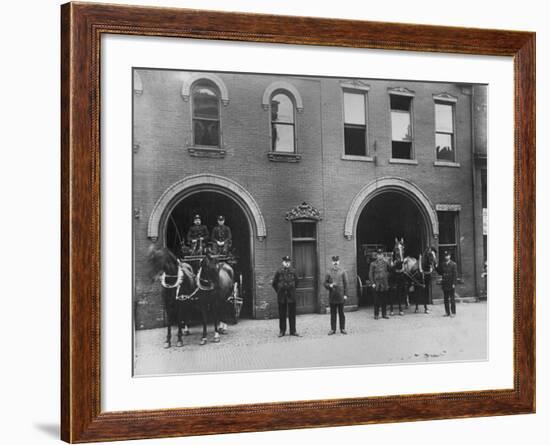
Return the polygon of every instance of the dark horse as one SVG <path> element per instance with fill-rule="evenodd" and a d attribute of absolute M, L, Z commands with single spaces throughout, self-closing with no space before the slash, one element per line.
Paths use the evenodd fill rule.
<path fill-rule="evenodd" d="M 220 342 L 220 330 L 218 325 L 220 321 L 223 306 L 233 293 L 234 281 L 234 272 L 231 266 L 224 262 L 219 262 L 208 250 L 200 265 L 196 281 L 199 290 L 197 299 L 201 313 L 203 328 L 201 343 L 203 346 L 207 341 L 207 330 L 208 312 L 212 314 L 214 325 L 214 342 Z"/>
<path fill-rule="evenodd" d="M 178 329 L 178 338 L 176 346 L 180 347 L 183 346 L 182 336 L 184 332 L 182 328 L 187 327 L 186 318 L 188 311 L 189 298 L 185 298 L 192 294 L 195 287 L 193 270 L 188 264 L 179 262 L 175 255 L 168 248 L 157 249 L 153 244 L 149 251 L 147 259 L 148 261 L 150 278 L 154 281 L 158 278 L 162 286 L 161 293 L 165 316 L 165 320 L 167 327 L 167 336 L 163 347 L 167 348 L 171 348 L 171 329 L 172 325 L 176 325 Z"/>
<path fill-rule="evenodd" d="M 427 305 L 432 303 L 432 277 L 437 266 L 437 256 L 435 248 L 431 247 L 428 247 L 421 256 L 420 263 L 424 286 L 418 289 L 415 295 L 415 303 L 416 305 L 415 312 L 418 312 L 418 308 L 419 304 L 423 304 L 425 313 L 428 314 L 429 312 Z"/>
<path fill-rule="evenodd" d="M 409 305 L 408 300 L 409 292 L 413 291 L 415 295 L 415 301 L 417 301 L 416 295 L 423 292 L 424 286 L 424 277 L 422 271 L 422 255 L 419 255 L 420 259 L 418 261 L 415 257 L 409 256 L 405 256 L 405 246 L 404 239 L 395 238 L 395 244 L 393 252 L 393 257 L 395 273 L 396 277 L 395 281 L 401 285 L 398 287 L 404 295 L 400 295 L 400 302 L 404 300 L 407 306 Z"/>

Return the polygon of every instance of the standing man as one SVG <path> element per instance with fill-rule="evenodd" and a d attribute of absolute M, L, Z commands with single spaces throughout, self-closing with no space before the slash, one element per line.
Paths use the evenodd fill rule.
<path fill-rule="evenodd" d="M 191 249 L 191 255 L 201 255 L 205 248 L 209 238 L 209 232 L 206 226 L 202 224 L 200 215 L 196 214 L 194 217 L 194 223 L 188 231 L 187 236 L 187 241 Z"/>
<path fill-rule="evenodd" d="M 225 225 L 225 217 L 221 215 L 217 217 L 217 226 L 213 228 L 211 236 L 213 243 L 213 253 L 216 254 L 220 253 L 224 255 L 227 255 L 231 247 L 232 241 L 232 233 L 230 228 Z"/>
<path fill-rule="evenodd" d="M 454 317 L 456 313 L 455 296 L 455 288 L 457 280 L 457 264 L 451 260 L 450 252 L 446 251 L 444 253 L 444 263 L 438 267 L 438 273 L 442 276 L 442 280 L 441 284 L 444 296 L 445 316 L 449 316 Z"/>
<path fill-rule="evenodd" d="M 347 334 L 345 327 L 344 302 L 347 300 L 347 273 L 340 265 L 339 256 L 332 256 L 332 267 L 327 272 L 324 285 L 329 292 L 329 300 L 331 320 L 331 329 L 328 335 L 333 335 L 336 331 L 336 318 L 338 314 L 340 330 L 342 334 Z"/>
<path fill-rule="evenodd" d="M 277 293 L 279 317 L 279 337 L 283 337 L 286 332 L 286 321 L 287 315 L 289 321 L 290 335 L 300 337 L 296 330 L 296 299 L 295 292 L 298 282 L 298 277 L 294 268 L 291 267 L 291 261 L 289 256 L 282 257 L 282 266 L 277 270 L 273 279 L 272 286 Z"/>
<path fill-rule="evenodd" d="M 386 314 L 386 296 L 389 289 L 388 279 L 390 267 L 384 258 L 382 253 L 382 249 L 377 249 L 376 259 L 370 264 L 369 273 L 369 279 L 375 292 L 374 305 L 374 318 L 379 320 L 379 312 L 381 307 L 382 316 L 385 320 L 389 318 Z"/>

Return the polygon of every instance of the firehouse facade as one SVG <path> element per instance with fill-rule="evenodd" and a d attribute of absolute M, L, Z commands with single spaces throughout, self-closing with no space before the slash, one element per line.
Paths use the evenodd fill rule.
<path fill-rule="evenodd" d="M 135 69 L 133 88 L 134 241 L 135 275 L 134 299 L 136 328 L 159 327 L 164 321 L 158 282 L 153 285 L 147 275 L 146 254 L 152 242 L 178 252 L 196 213 L 211 231 L 218 215 L 223 215 L 232 232 L 244 300 L 241 317 L 268 318 L 277 316 L 276 296 L 270 283 L 283 255 L 290 255 L 299 275 L 298 312 L 325 312 L 329 300 L 322 283 L 332 255 L 339 255 L 351 283 L 347 304 L 351 310 L 369 302 L 363 287 L 367 274 L 367 254 L 377 246 L 391 252 L 395 237 L 404 238 L 406 255 L 418 257 L 425 248 L 433 245 L 438 251 L 449 250 L 459 269 L 458 297 L 479 296 L 484 290 L 481 275 L 485 258 L 486 170 L 486 86 L 446 83 L 222 73 Z M 440 298 L 440 288 L 434 285 L 434 298 Z"/>

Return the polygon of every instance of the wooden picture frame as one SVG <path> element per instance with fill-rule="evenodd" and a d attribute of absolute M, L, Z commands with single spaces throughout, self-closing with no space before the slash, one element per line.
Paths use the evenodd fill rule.
<path fill-rule="evenodd" d="M 61 130 L 62 268 L 61 329 L 61 437 L 69 443 L 287 429 L 527 413 L 535 412 L 535 33 L 328 19 L 96 4 L 69 3 L 61 6 Z M 100 39 L 103 34 L 118 34 L 259 42 L 502 56 L 513 56 L 515 77 L 514 281 L 514 389 L 306 401 L 127 412 L 102 412 L 100 401 L 100 230 Z"/>

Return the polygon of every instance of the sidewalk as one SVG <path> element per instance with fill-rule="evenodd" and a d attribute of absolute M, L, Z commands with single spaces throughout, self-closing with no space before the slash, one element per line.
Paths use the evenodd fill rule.
<path fill-rule="evenodd" d="M 190 335 L 184 338 L 184 347 L 178 348 L 162 349 L 167 329 L 140 330 L 136 332 L 135 376 L 166 374 L 193 373 L 336 366 L 348 366 L 420 362 L 485 360 L 487 356 L 487 303 L 458 303 L 456 318 L 443 317 L 444 311 L 443 305 L 432 305 L 430 314 L 414 313 L 414 307 L 407 309 L 404 316 L 395 315 L 388 320 L 382 319 L 374 320 L 371 308 L 362 308 L 358 311 L 346 313 L 346 327 L 348 335 L 337 334 L 329 337 L 330 315 L 312 314 L 297 316 L 297 328 L 302 337 L 277 337 L 279 320 L 241 320 L 237 325 L 229 326 L 228 334 L 221 336 L 221 343 L 213 343 L 212 325 L 209 325 L 209 343 L 203 346 L 199 345 L 202 330 L 200 326 L 193 327 Z M 173 328 L 172 345 L 176 344 L 176 332 Z"/>

